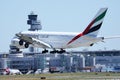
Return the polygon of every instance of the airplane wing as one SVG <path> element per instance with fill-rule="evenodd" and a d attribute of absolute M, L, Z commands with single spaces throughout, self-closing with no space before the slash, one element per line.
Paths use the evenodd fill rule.
<path fill-rule="evenodd" d="M 24 41 L 25 42 L 37 47 L 48 48 L 52 48 L 52 46 L 48 44 L 47 43 L 40 40 L 26 35 L 19 33 L 16 34 L 16 35 L 19 39 Z"/>
<path fill-rule="evenodd" d="M 40 46 L 43 48 L 52 48 L 52 46 L 44 42 L 34 38 L 32 38 L 32 43 L 33 47 L 34 45 L 39 47 Z"/>

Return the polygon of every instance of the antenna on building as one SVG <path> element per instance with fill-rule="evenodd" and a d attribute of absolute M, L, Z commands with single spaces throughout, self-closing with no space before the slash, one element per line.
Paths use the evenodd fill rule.
<path fill-rule="evenodd" d="M 41 22 L 38 20 L 37 19 L 38 15 L 34 14 L 33 10 L 30 14 L 29 16 L 28 14 L 28 17 L 27 24 L 30 25 L 30 29 L 27 30 L 31 31 L 40 30 L 42 29 Z"/>

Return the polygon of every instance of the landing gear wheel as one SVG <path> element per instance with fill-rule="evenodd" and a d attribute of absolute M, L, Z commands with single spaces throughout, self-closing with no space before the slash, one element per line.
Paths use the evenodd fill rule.
<path fill-rule="evenodd" d="M 24 46 L 26 47 L 24 48 L 28 48 L 29 47 L 29 43 L 27 41 Z"/>
<path fill-rule="evenodd" d="M 22 41 L 24 40 L 20 40 L 19 42 L 19 46 L 20 44 L 22 46 L 24 42 Z"/>
<path fill-rule="evenodd" d="M 19 52 L 21 50 L 18 48 L 16 48 L 16 51 Z"/>
<path fill-rule="evenodd" d="M 59 51 L 54 49 L 55 50 L 51 51 L 49 52 L 53 54 L 55 53 L 59 53 Z"/>
<path fill-rule="evenodd" d="M 45 49 L 45 50 L 42 51 L 42 53 L 47 53 L 49 51 Z"/>
<path fill-rule="evenodd" d="M 52 54 L 56 53 L 56 51 L 50 51 L 51 55 Z"/>
<path fill-rule="evenodd" d="M 57 53 L 60 53 L 61 54 L 66 52 L 66 50 L 62 49 Z"/>

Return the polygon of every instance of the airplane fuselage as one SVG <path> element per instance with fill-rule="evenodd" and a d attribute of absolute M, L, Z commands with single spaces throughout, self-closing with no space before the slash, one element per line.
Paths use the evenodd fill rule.
<path fill-rule="evenodd" d="M 80 33 L 70 32 L 50 32 L 36 31 L 25 31 L 20 33 L 23 34 L 27 36 L 35 38 L 48 44 L 51 45 L 52 48 L 59 49 L 74 48 L 79 47 L 90 46 L 91 44 L 102 40 L 101 36 L 100 38 L 98 38 L 90 37 L 86 35 L 82 36 L 80 36 L 82 37 L 69 44 L 68 43 L 70 40 L 78 34 Z M 38 44 L 38 45 L 33 43 L 33 44 L 35 47 L 44 48 Z"/>

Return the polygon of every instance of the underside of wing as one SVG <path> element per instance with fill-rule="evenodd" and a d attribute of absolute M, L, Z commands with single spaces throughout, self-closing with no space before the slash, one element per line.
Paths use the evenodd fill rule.
<path fill-rule="evenodd" d="M 47 43 L 37 39 L 33 38 L 32 39 L 32 45 L 36 47 L 47 48 L 52 48 L 52 46 L 48 44 Z"/>
<path fill-rule="evenodd" d="M 25 42 L 30 44 L 35 47 L 48 48 L 52 48 L 52 46 L 43 41 L 40 40 L 26 35 L 18 33 L 18 34 L 15 35 L 21 40 Z"/>

